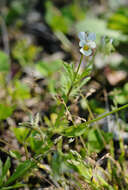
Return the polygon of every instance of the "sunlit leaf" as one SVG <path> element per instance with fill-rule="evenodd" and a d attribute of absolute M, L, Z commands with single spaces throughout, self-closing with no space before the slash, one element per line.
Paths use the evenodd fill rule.
<path fill-rule="evenodd" d="M 0 104 L 0 120 L 3 120 L 7 118 L 12 115 L 14 108 L 9 105 L 4 104 Z"/>

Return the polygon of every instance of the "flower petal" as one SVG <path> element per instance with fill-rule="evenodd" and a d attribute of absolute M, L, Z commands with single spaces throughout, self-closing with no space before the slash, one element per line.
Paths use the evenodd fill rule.
<path fill-rule="evenodd" d="M 93 41 L 91 41 L 87 43 L 88 46 L 93 49 L 96 48 L 96 43 Z"/>
<path fill-rule="evenodd" d="M 87 36 L 85 32 L 79 32 L 78 36 L 81 41 L 85 41 L 87 38 Z"/>
<path fill-rule="evenodd" d="M 94 33 L 89 33 L 87 39 L 90 41 L 95 41 L 96 39 L 96 34 Z"/>
<path fill-rule="evenodd" d="M 82 48 L 81 47 L 80 51 L 83 55 L 88 56 L 90 56 L 92 54 L 92 50 L 90 49 L 86 51 Z"/>
<path fill-rule="evenodd" d="M 80 48 L 81 47 L 85 47 L 83 46 L 87 43 L 86 42 L 85 40 L 81 40 L 79 43 Z"/>

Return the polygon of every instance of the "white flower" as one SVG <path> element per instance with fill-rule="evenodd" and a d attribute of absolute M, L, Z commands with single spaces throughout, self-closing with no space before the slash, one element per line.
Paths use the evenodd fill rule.
<path fill-rule="evenodd" d="M 91 56 L 93 52 L 93 49 L 97 48 L 96 47 L 96 42 L 95 44 L 96 37 L 95 33 L 90 33 L 88 34 L 84 32 L 80 32 L 78 35 L 79 39 L 80 39 L 79 46 L 81 47 L 80 51 L 83 55 L 87 56 Z"/>

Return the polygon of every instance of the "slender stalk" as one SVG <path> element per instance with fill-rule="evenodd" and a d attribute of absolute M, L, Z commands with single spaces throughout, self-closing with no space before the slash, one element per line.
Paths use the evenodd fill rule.
<path fill-rule="evenodd" d="M 83 56 L 82 54 L 80 60 L 76 73 L 75 72 L 74 82 L 75 80 L 77 75 L 79 71 L 80 67 L 82 63 L 83 57 Z"/>
<path fill-rule="evenodd" d="M 78 67 L 77 66 L 77 71 L 75 73 L 74 78 L 72 82 L 71 87 L 70 87 L 68 92 L 67 95 L 67 102 L 69 98 L 69 96 L 72 90 L 77 76 L 81 65 L 83 59 L 83 55 L 81 55 L 80 61 Z"/>
<path fill-rule="evenodd" d="M 82 136 L 80 136 L 80 140 L 82 144 L 84 149 L 85 149 L 86 152 L 87 150 L 87 149 L 85 145 L 85 142 Z"/>
<path fill-rule="evenodd" d="M 111 111 L 100 116 L 96 118 L 91 120 L 84 123 L 82 124 L 86 124 L 87 126 L 87 124 L 91 124 L 104 118 L 110 115 L 111 114 L 115 113 L 124 109 L 128 108 L 128 104 L 125 105 L 119 108 L 117 108 Z"/>
<path fill-rule="evenodd" d="M 26 160 L 30 159 L 29 158 L 29 153 L 27 148 L 27 144 L 25 142 L 24 147 Z"/>
<path fill-rule="evenodd" d="M 1 28 L 2 36 L 3 40 L 4 50 L 7 54 L 9 57 L 10 53 L 9 40 L 8 33 L 5 21 L 3 16 L 0 17 L 1 23 Z"/>
<path fill-rule="evenodd" d="M 124 171 L 124 166 L 125 168 L 124 163 L 123 161 L 125 160 L 125 149 L 123 139 L 124 138 L 119 135 L 119 142 L 121 153 L 119 157 L 119 161 Z M 119 131 L 121 129 L 121 125 L 119 121 L 119 114 L 116 112 L 115 116 L 116 114 L 116 118 L 118 129 Z M 117 97 L 115 93 L 115 99 L 114 103 L 116 108 L 118 108 Z"/>

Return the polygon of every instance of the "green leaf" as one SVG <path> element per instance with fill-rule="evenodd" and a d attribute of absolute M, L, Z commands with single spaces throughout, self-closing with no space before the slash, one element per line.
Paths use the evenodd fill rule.
<path fill-rule="evenodd" d="M 91 99 L 89 102 L 89 104 L 93 112 L 98 114 L 102 114 L 106 111 L 105 110 L 102 105 L 100 101 L 98 101 L 95 99 Z"/>
<path fill-rule="evenodd" d="M 122 7 L 120 8 L 109 18 L 108 25 L 109 28 L 114 30 L 118 30 L 125 34 L 128 34 L 128 11 L 127 7 Z"/>
<path fill-rule="evenodd" d="M 0 104 L 0 120 L 3 120 L 7 118 L 12 115 L 13 111 L 14 108 L 8 105 L 4 104 Z"/>
<path fill-rule="evenodd" d="M 12 157 L 17 159 L 20 160 L 22 156 L 21 155 L 18 151 L 14 150 L 10 150 L 10 154 Z"/>
<path fill-rule="evenodd" d="M 40 61 L 36 64 L 36 68 L 42 75 L 46 77 L 50 76 L 60 69 L 60 68 L 62 65 L 62 61 L 60 60 L 55 60 L 57 61 L 48 62 Z"/>
<path fill-rule="evenodd" d="M 33 63 L 36 58 L 38 54 L 41 50 L 41 48 L 31 44 L 30 43 L 27 39 L 20 39 L 22 40 L 18 40 L 15 44 L 12 50 L 12 54 L 15 59 L 18 60 L 18 61 L 23 67 L 29 64 L 33 64 Z"/>
<path fill-rule="evenodd" d="M 78 93 L 83 86 L 91 79 L 91 77 L 87 77 L 81 81 L 80 80 L 78 84 L 76 84 L 78 83 L 74 84 L 74 87 L 71 94 L 75 94 L 74 95 Z"/>
<path fill-rule="evenodd" d="M 91 72 L 92 70 L 92 65 L 91 65 L 86 68 L 85 69 L 79 77 L 81 79 L 88 76 Z"/>
<path fill-rule="evenodd" d="M 10 189 L 14 190 L 16 188 L 25 187 L 25 184 L 18 183 L 12 186 L 6 187 L 1 188 L 1 190 L 10 190 Z"/>
<path fill-rule="evenodd" d="M 52 159 L 51 166 L 54 173 L 54 178 L 59 177 L 59 176 L 61 172 L 60 173 L 61 166 L 60 168 L 61 164 L 61 158 L 59 154 L 57 153 L 59 152 L 55 152 L 53 158 Z"/>
<path fill-rule="evenodd" d="M 67 155 L 65 156 L 64 154 L 59 152 L 55 151 L 53 156 L 52 159 L 51 163 L 52 173 L 54 180 L 58 180 L 61 179 L 62 173 L 63 175 L 66 171 L 68 173 L 70 170 L 69 165 L 68 167 L 65 161 L 67 160 L 66 156 L 69 156 Z"/>
<path fill-rule="evenodd" d="M 8 55 L 1 51 L 0 52 L 0 72 L 8 72 L 10 68 L 9 59 Z"/>
<path fill-rule="evenodd" d="M 88 143 L 87 143 L 89 151 L 91 152 L 95 151 L 93 152 L 100 152 L 104 147 L 104 145 L 100 136 L 97 130 L 92 129 L 92 130 L 89 131 L 88 136 Z"/>
<path fill-rule="evenodd" d="M 11 165 L 10 158 L 8 157 L 3 167 L 2 168 L 2 163 L 0 160 L 0 167 L 1 171 L 0 180 L 0 187 L 1 187 L 6 179 L 6 175 Z"/>
<path fill-rule="evenodd" d="M 69 161 L 69 165 L 70 164 L 72 165 L 79 175 L 83 176 L 86 182 L 89 183 L 91 182 L 91 178 L 93 174 L 93 171 L 90 165 L 84 160 L 83 160 L 81 156 L 78 152 L 74 151 L 70 151 L 70 153 L 72 156 Z"/>
<path fill-rule="evenodd" d="M 22 163 L 17 167 L 15 172 L 13 174 L 8 180 L 5 184 L 5 186 L 9 185 L 10 184 L 18 179 L 18 180 L 22 177 L 27 173 L 31 170 L 30 169 L 34 168 L 36 166 L 35 162 L 28 160 L 26 160 L 26 161 Z"/>
<path fill-rule="evenodd" d="M 64 32 L 62 33 L 66 33 L 68 32 L 72 22 L 71 21 L 68 17 L 64 17 L 59 9 L 56 8 L 51 1 L 47 1 L 46 4 L 46 10 L 45 19 L 50 26 L 51 26 L 54 31 L 59 31 L 57 30 Z M 59 16 L 58 14 L 59 12 Z"/>
<path fill-rule="evenodd" d="M 29 137 L 29 140 L 28 138 L 31 148 L 33 151 L 38 153 L 42 147 L 42 145 L 45 143 L 43 141 L 39 139 L 39 141 L 36 137 L 37 134 L 40 135 L 36 132 L 32 132 L 31 137 Z"/>
<path fill-rule="evenodd" d="M 0 161 L 0 187 L 2 185 L 3 181 L 2 172 L 3 174 L 3 164 L 1 160 Z"/>
<path fill-rule="evenodd" d="M 8 157 L 4 165 L 2 175 L 3 179 L 5 177 L 8 171 L 11 166 L 11 162 L 9 157 Z"/>
<path fill-rule="evenodd" d="M 19 100 L 23 100 L 31 98 L 30 97 L 30 91 L 29 87 L 25 84 L 17 80 L 16 79 L 14 86 L 15 84 L 15 89 L 12 95 L 14 98 L 14 99 Z"/>
<path fill-rule="evenodd" d="M 68 76 L 71 80 L 71 82 L 74 78 L 74 74 L 75 76 L 74 71 L 75 67 L 74 69 L 74 64 L 69 64 L 65 62 L 64 62 L 63 66 L 65 70 L 66 74 L 67 76 L 68 74 Z"/>
<path fill-rule="evenodd" d="M 123 87 L 119 88 L 115 88 L 111 93 L 110 97 L 113 99 L 113 97 L 115 101 L 120 104 L 126 104 L 128 101 L 128 83 L 126 83 Z"/>
<path fill-rule="evenodd" d="M 109 142 L 112 138 L 113 137 L 111 133 L 106 133 L 102 130 L 101 129 L 99 134 L 99 131 L 95 129 L 91 129 L 88 133 L 88 140 L 87 144 L 89 152 L 97 152 L 97 153 L 101 151 L 104 147 L 104 144 L 102 138 L 103 136 L 105 142 L 108 143 L 109 143 Z M 101 136 L 102 134 L 102 137 Z"/>
<path fill-rule="evenodd" d="M 66 17 L 72 21 L 73 22 L 75 22 L 77 19 L 78 21 L 84 19 L 85 17 L 85 10 L 82 10 L 81 6 L 80 5 L 79 1 L 74 1 L 76 2 L 67 5 L 63 7 L 62 8 L 62 12 L 64 17 Z M 80 12 L 79 13 L 79 14 L 76 13 Z"/>
<path fill-rule="evenodd" d="M 20 143 L 23 143 L 24 142 L 26 138 L 29 133 L 29 129 L 24 127 L 19 127 L 21 128 L 12 128 L 13 131 L 17 139 Z"/>
<path fill-rule="evenodd" d="M 63 64 L 64 70 L 61 70 L 60 75 L 61 77 L 59 86 L 60 86 L 59 90 L 61 91 L 59 93 L 63 95 L 67 95 L 68 92 L 73 82 L 75 73 L 74 70 L 74 64 L 63 63 L 65 64 Z"/>
<path fill-rule="evenodd" d="M 66 127 L 62 126 L 55 129 L 54 128 L 54 133 L 58 133 L 64 136 L 71 137 L 75 137 L 80 136 L 86 132 L 87 126 L 84 124 L 80 124 L 75 126 L 70 126 Z"/>
<path fill-rule="evenodd" d="M 6 14 L 5 15 L 5 20 L 7 25 L 10 25 L 14 23 L 15 22 L 16 23 L 17 18 L 22 14 L 25 12 L 25 7 L 23 6 L 23 2 L 12 1 Z"/>

